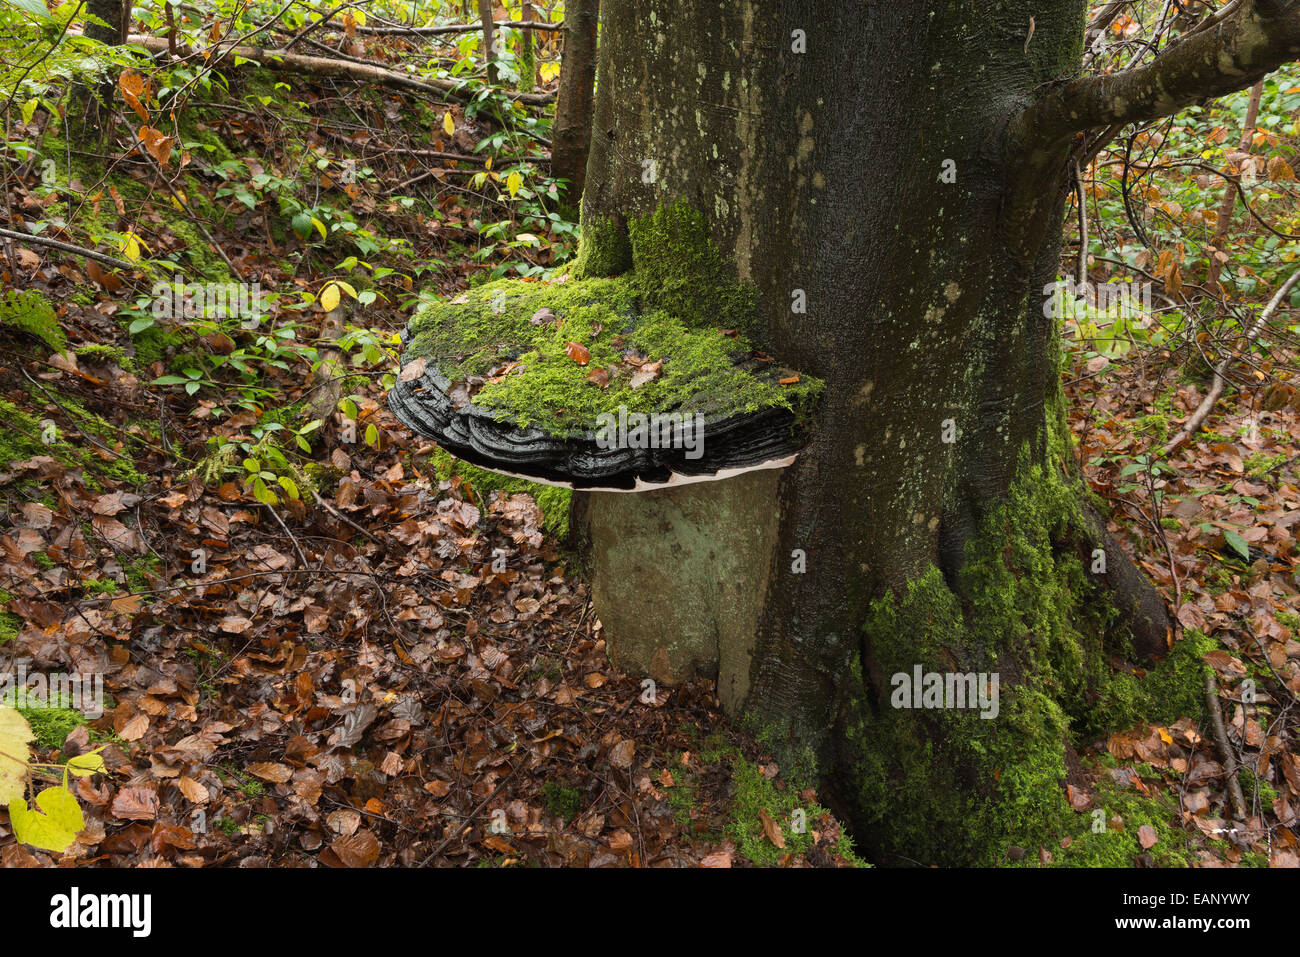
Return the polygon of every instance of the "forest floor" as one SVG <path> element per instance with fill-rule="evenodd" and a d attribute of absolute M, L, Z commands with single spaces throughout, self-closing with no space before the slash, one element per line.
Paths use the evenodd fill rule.
<path fill-rule="evenodd" d="M 0 811 L 0 864 L 19 865 L 850 866 L 860 862 L 807 781 L 790 780 L 757 740 L 729 725 L 706 681 L 643 698 L 640 683 L 611 668 L 586 585 L 531 495 L 478 490 L 386 411 L 382 376 L 393 371 L 390 337 L 410 314 L 394 294 L 352 314 L 379 346 L 344 356 L 352 405 L 289 449 L 284 466 L 267 464 L 266 409 L 302 409 L 316 386 L 302 355 L 261 352 L 252 378 L 222 358 L 252 354 L 254 334 L 234 329 L 187 337 L 182 323 L 131 333 L 120 317 L 148 287 L 83 260 L 35 247 L 21 252 L 12 287 L 38 290 L 55 304 L 62 344 L 0 322 L 0 601 L 0 667 L 105 675 L 106 713 L 90 722 L 70 710 L 29 710 L 44 761 L 101 747 L 109 773 L 75 781 L 88 827 L 62 857 L 17 844 Z M 1092 489 L 1114 504 L 1116 529 L 1189 627 L 1211 634 L 1221 647 L 1208 656 L 1224 696 L 1241 698 L 1244 678 L 1256 680 L 1259 698 L 1224 715 L 1249 811 L 1246 831 L 1224 828 L 1227 773 L 1203 712 L 1117 734 L 1082 749 L 1091 787 L 1068 793 L 1083 828 L 1105 792 L 1109 828 L 1127 834 L 1117 864 L 1295 865 L 1300 776 L 1294 705 L 1300 692 L 1300 602 L 1296 601 L 1299 425 L 1294 393 L 1257 410 L 1258 396 L 1233 391 L 1164 472 L 1130 469 L 1135 456 L 1177 428 L 1205 391 L 1155 353 L 1093 367 L 1079 357 L 1067 375 L 1073 429 Z M 340 198 L 409 240 L 412 259 L 442 264 L 424 279 L 448 293 L 487 268 L 464 190 L 442 187 L 464 172 L 452 162 L 435 177 L 437 218 L 391 203 L 383 185 L 418 174 L 401 149 L 468 150 L 482 133 L 456 109 L 457 137 L 436 140 L 445 116 L 400 127 L 398 97 L 349 98 L 361 126 L 384 131 L 385 145 L 338 120 L 341 96 L 317 87 L 294 120 L 308 146 L 382 170 Z M 343 253 L 311 249 L 210 177 L 195 176 L 189 194 L 228 256 L 271 288 L 319 289 Z M 148 168 L 109 143 L 116 178 L 99 189 L 78 183 L 99 216 L 120 218 L 141 202 L 151 225 L 140 234 L 152 251 L 192 248 L 196 238 Z M 262 111 L 209 111 L 195 136 L 219 136 L 223 150 L 275 171 L 289 147 L 282 123 Z M 12 208 L 40 212 L 50 206 L 35 168 L 10 193 Z M 1068 858 L 1069 835 L 1047 846 L 1013 850 L 1008 862 L 1051 863 Z M 276 309 L 274 319 L 298 322 L 297 344 L 316 340 L 321 311 Z M 280 499 L 272 505 L 249 479 L 263 474 Z M 259 389 L 251 408 L 234 400 Z"/>

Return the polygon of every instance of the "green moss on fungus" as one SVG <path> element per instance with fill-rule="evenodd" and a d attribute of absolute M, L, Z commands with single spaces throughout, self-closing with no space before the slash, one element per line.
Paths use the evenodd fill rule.
<path fill-rule="evenodd" d="M 822 389 L 821 381 L 801 376 L 796 384 L 780 385 L 778 372 L 770 364 L 741 366 L 753 351 L 744 336 L 729 336 L 718 326 L 692 326 L 668 311 L 642 312 L 642 299 L 632 278 L 612 279 L 591 279 L 558 284 L 502 280 L 471 289 L 452 301 L 427 304 L 415 316 L 406 358 L 427 357 L 452 381 L 486 378 L 473 402 L 522 427 L 537 425 L 556 437 L 579 435 L 594 431 L 599 416 L 626 407 L 629 414 L 674 411 L 725 416 L 771 408 L 804 409 Z M 631 384 L 636 368 L 625 360 L 630 356 L 664 365 L 658 378 L 635 389 Z M 572 341 L 589 351 L 588 363 L 580 365 L 566 351 Z M 613 370 L 605 389 L 588 380 L 596 369 Z M 554 316 L 536 324 L 529 321 L 545 308 Z"/>

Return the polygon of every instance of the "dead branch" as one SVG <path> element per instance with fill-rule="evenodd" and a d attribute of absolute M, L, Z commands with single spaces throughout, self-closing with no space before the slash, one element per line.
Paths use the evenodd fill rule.
<path fill-rule="evenodd" d="M 384 68 L 338 59 L 291 53 L 285 50 L 220 43 L 211 48 L 221 55 L 228 55 L 252 61 L 270 70 L 321 76 L 344 76 L 389 87 L 418 91 L 443 99 L 450 97 L 463 100 L 470 100 L 471 92 L 456 82 L 439 78 L 418 79 Z M 165 39 L 132 35 L 128 41 L 155 53 L 168 53 L 168 44 Z M 532 105 L 541 105 L 551 102 L 552 94 L 500 91 L 509 98 Z M 191 52 L 182 47 L 181 51 L 184 56 Z"/>
<path fill-rule="evenodd" d="M 1232 356 L 1224 357 L 1214 368 L 1214 379 L 1210 391 L 1181 429 L 1162 449 L 1162 454 L 1167 456 L 1187 441 L 1202 425 L 1218 400 L 1227 384 L 1225 374 Z M 1283 283 L 1246 333 L 1245 344 L 1246 349 L 1300 278 L 1300 270 L 1297 270 Z"/>

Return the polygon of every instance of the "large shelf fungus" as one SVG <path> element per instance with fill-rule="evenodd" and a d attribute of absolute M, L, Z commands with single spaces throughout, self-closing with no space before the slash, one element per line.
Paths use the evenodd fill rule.
<path fill-rule="evenodd" d="M 753 347 L 738 329 L 694 326 L 662 309 L 645 309 L 632 279 L 618 276 L 549 283 L 506 280 L 480 286 L 450 300 L 428 303 L 416 312 L 404 336 L 403 369 L 388 401 L 401 422 L 469 462 L 498 472 L 577 489 L 631 491 L 726 478 L 749 471 L 787 466 L 806 441 L 804 423 L 822 383 L 785 368 Z"/>
<path fill-rule="evenodd" d="M 587 222 L 573 278 L 561 282 L 499 281 L 420 307 L 405 332 L 402 370 L 388 402 L 399 419 L 455 456 L 488 470 L 575 489 L 569 534 L 582 551 L 610 657 L 623 671 L 674 684 L 697 672 L 716 677 L 723 703 L 737 704 L 747 691 L 758 596 L 764 588 L 776 530 L 778 469 L 791 464 L 806 442 L 822 382 L 782 365 L 762 350 L 763 323 L 752 290 L 736 282 L 716 253 L 704 217 L 681 203 L 638 219 Z"/>

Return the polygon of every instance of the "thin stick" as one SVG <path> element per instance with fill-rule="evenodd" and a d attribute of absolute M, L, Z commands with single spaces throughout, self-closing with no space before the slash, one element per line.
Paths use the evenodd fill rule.
<path fill-rule="evenodd" d="M 1167 455 L 1179 448 L 1201 427 L 1226 386 L 1225 372 L 1233 356 L 1228 355 L 1217 364 L 1214 371 L 1214 380 L 1210 391 L 1183 427 L 1162 449 L 1162 454 Z M 1263 326 L 1279 306 L 1284 298 L 1300 279 L 1300 269 L 1298 269 L 1280 287 L 1246 333 L 1246 347 L 1248 348 Z"/>

